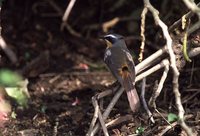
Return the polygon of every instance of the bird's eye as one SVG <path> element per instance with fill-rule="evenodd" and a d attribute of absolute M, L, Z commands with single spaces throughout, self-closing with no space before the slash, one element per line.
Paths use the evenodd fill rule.
<path fill-rule="evenodd" d="M 114 43 L 117 39 L 112 37 L 108 37 L 106 38 L 109 42 Z"/>
<path fill-rule="evenodd" d="M 106 41 L 107 40 L 110 42 L 112 42 L 112 38 L 110 37 L 106 37 Z"/>

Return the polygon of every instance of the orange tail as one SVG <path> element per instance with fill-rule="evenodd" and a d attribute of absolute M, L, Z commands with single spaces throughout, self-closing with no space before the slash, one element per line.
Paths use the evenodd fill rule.
<path fill-rule="evenodd" d="M 124 71 L 123 74 L 122 79 L 123 77 L 122 82 L 124 87 L 126 91 L 130 107 L 133 112 L 136 112 L 138 109 L 140 105 L 140 102 L 139 97 L 136 90 L 130 74 L 128 71 Z"/>

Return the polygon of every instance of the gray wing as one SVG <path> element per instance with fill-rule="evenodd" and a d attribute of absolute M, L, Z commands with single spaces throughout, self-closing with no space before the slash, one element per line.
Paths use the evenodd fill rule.
<path fill-rule="evenodd" d="M 119 73 L 118 68 L 118 67 L 115 61 L 114 63 L 113 60 L 115 60 L 113 57 L 113 55 L 111 55 L 111 50 L 109 53 L 109 49 L 107 49 L 104 56 L 104 61 L 110 71 L 115 78 L 121 83 L 122 83 L 122 78 L 119 76 L 118 71 Z"/>
<path fill-rule="evenodd" d="M 134 84 L 135 84 L 135 75 L 136 77 L 135 73 L 136 75 L 135 70 L 135 65 L 132 57 L 129 51 L 125 51 L 124 49 L 124 51 L 126 54 L 127 58 L 126 59 L 128 67 L 129 70 L 131 74 L 131 78 Z"/>

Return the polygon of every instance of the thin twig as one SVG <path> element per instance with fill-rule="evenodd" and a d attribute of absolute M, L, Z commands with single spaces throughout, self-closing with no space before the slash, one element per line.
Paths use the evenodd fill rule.
<path fill-rule="evenodd" d="M 92 101 L 95 111 L 93 115 L 92 121 L 91 121 L 89 129 L 87 135 L 90 136 L 94 127 L 98 117 L 98 113 L 99 109 L 95 104 L 96 96 L 93 96 L 92 99 Z"/>
<path fill-rule="evenodd" d="M 142 101 L 144 109 L 145 109 L 150 119 L 153 124 L 155 123 L 155 121 L 150 110 L 149 109 L 147 103 L 145 99 L 145 90 L 146 82 L 146 78 L 147 77 L 143 78 L 142 83 L 141 96 Z"/>
<path fill-rule="evenodd" d="M 118 88 L 118 90 L 110 103 L 107 107 L 104 113 L 103 114 L 103 118 L 104 120 L 107 119 L 108 116 L 116 103 L 122 94 L 124 90 L 121 86 L 119 90 Z M 99 130 L 100 124 L 98 123 L 94 128 L 90 136 L 94 136 L 97 132 Z"/>
<path fill-rule="evenodd" d="M 145 44 L 145 33 L 144 35 L 145 29 L 145 23 L 146 15 L 148 10 L 145 6 L 144 8 L 141 15 L 141 27 L 140 25 L 141 29 L 141 35 L 140 33 L 141 37 L 141 43 L 140 50 L 139 59 L 138 59 L 140 63 L 143 59 L 143 56 Z M 141 99 L 143 104 L 143 106 L 147 113 L 152 123 L 155 123 L 154 119 L 151 112 L 148 107 L 147 103 L 145 99 L 145 90 L 146 82 L 146 78 L 147 77 L 143 78 L 142 83 L 141 95 Z"/>
<path fill-rule="evenodd" d="M 169 32 L 171 32 L 175 30 L 175 28 L 176 28 L 181 25 L 181 23 L 182 17 L 177 21 L 175 22 L 169 27 Z M 190 11 L 184 15 L 183 16 L 185 16 L 186 20 L 190 19 L 194 14 L 194 12 Z M 200 6 L 200 2 L 196 5 L 199 7 Z"/>
<path fill-rule="evenodd" d="M 163 131 L 159 133 L 159 134 L 157 135 L 162 136 L 168 131 L 172 128 L 176 126 L 177 124 L 177 122 L 176 122 L 172 123 L 172 124 L 167 126 L 164 130 L 161 130 Z"/>
<path fill-rule="evenodd" d="M 114 26 L 119 22 L 120 18 L 118 17 L 117 17 L 113 18 L 113 19 L 103 23 L 102 28 L 103 28 L 103 32 L 107 33 L 109 29 L 110 28 Z"/>
<path fill-rule="evenodd" d="M 76 31 L 66 22 L 62 24 L 61 27 L 61 31 L 63 31 L 65 27 L 67 29 L 70 34 L 76 37 L 82 37 L 81 33 L 80 33 Z"/>
<path fill-rule="evenodd" d="M 17 60 L 18 61 L 16 56 L 14 52 L 10 49 L 3 38 L 3 37 L 0 36 L 0 46 L 1 48 L 5 53 L 13 64 L 16 64 Z"/>
<path fill-rule="evenodd" d="M 159 112 L 158 109 L 155 109 L 155 110 L 166 122 L 170 125 L 171 125 L 169 121 L 162 115 L 163 114 Z"/>
<path fill-rule="evenodd" d="M 137 59 L 141 62 L 143 60 L 143 56 L 145 44 L 145 34 L 144 36 L 145 28 L 145 22 L 147 11 L 148 11 L 146 7 L 144 7 L 144 8 L 141 15 L 141 35 L 140 33 L 141 37 L 141 43 L 140 50 L 139 59 Z"/>
<path fill-rule="evenodd" d="M 149 104 L 150 106 L 155 108 L 156 110 L 156 103 L 155 102 L 157 98 L 160 94 L 161 91 L 163 87 L 163 85 L 166 79 L 169 69 L 169 65 L 165 65 L 165 68 L 162 76 L 157 89 L 152 95 L 149 101 Z"/>
<path fill-rule="evenodd" d="M 198 91 L 194 93 L 193 94 L 188 96 L 187 94 L 186 98 L 182 100 L 183 105 L 185 103 L 186 103 L 191 100 L 197 95 L 200 93 L 200 91 Z"/>
<path fill-rule="evenodd" d="M 98 115 L 99 121 L 103 130 L 104 134 L 104 136 L 109 136 L 106 126 L 104 120 L 102 116 L 102 114 L 100 110 L 98 110 Z M 96 102 L 96 104 L 97 104 L 97 103 Z M 99 106 L 98 105 L 98 107 L 99 107 Z"/>
<path fill-rule="evenodd" d="M 11 62 L 15 64 L 18 60 L 17 59 L 16 55 L 15 54 L 8 46 L 2 36 L 1 32 L 2 28 L 0 24 L 0 46 L 5 53 L 11 61 Z M 1 6 L 0 8 L 0 14 L 1 12 Z"/>
<path fill-rule="evenodd" d="M 188 35 L 192 33 L 200 28 L 200 9 L 196 3 L 195 5 L 195 2 L 191 0 L 183 0 L 183 1 L 188 8 L 194 13 L 197 15 L 199 20 L 187 31 Z"/>
<path fill-rule="evenodd" d="M 77 0 L 70 0 L 70 3 L 69 3 L 67 8 L 66 9 L 62 19 L 63 22 L 67 22 L 69 15 L 76 1 Z"/>
<path fill-rule="evenodd" d="M 46 0 L 58 14 L 60 16 L 64 15 L 63 14 L 63 9 L 62 11 L 61 7 L 58 6 L 54 0 Z"/>
<path fill-rule="evenodd" d="M 132 119 L 132 115 L 124 115 L 126 116 L 121 116 L 107 123 L 106 125 L 108 128 L 111 127 L 118 125 L 124 122 L 129 121 Z"/>
<path fill-rule="evenodd" d="M 70 3 L 69 3 L 67 8 L 66 9 L 64 14 L 62 20 L 63 21 L 61 25 L 61 30 L 63 30 L 65 26 L 66 27 L 67 27 L 68 30 L 72 30 L 69 32 L 72 32 L 72 34 L 76 34 L 75 31 L 71 31 L 74 29 L 70 29 L 72 28 L 68 25 L 70 24 L 67 24 L 67 21 L 69 17 L 69 15 L 76 1 L 77 0 L 70 0 Z"/>

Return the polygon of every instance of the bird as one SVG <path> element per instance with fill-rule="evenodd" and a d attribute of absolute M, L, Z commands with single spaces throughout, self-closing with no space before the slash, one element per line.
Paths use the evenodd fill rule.
<path fill-rule="evenodd" d="M 102 39 L 106 42 L 107 48 L 105 49 L 104 56 L 104 61 L 108 68 L 112 74 L 126 91 L 130 107 L 133 112 L 137 112 L 140 106 L 140 102 L 138 94 L 135 87 L 135 75 L 136 77 L 135 70 L 135 65 L 132 57 L 130 52 L 127 47 L 123 36 L 118 34 L 108 34 L 100 38 Z"/>

